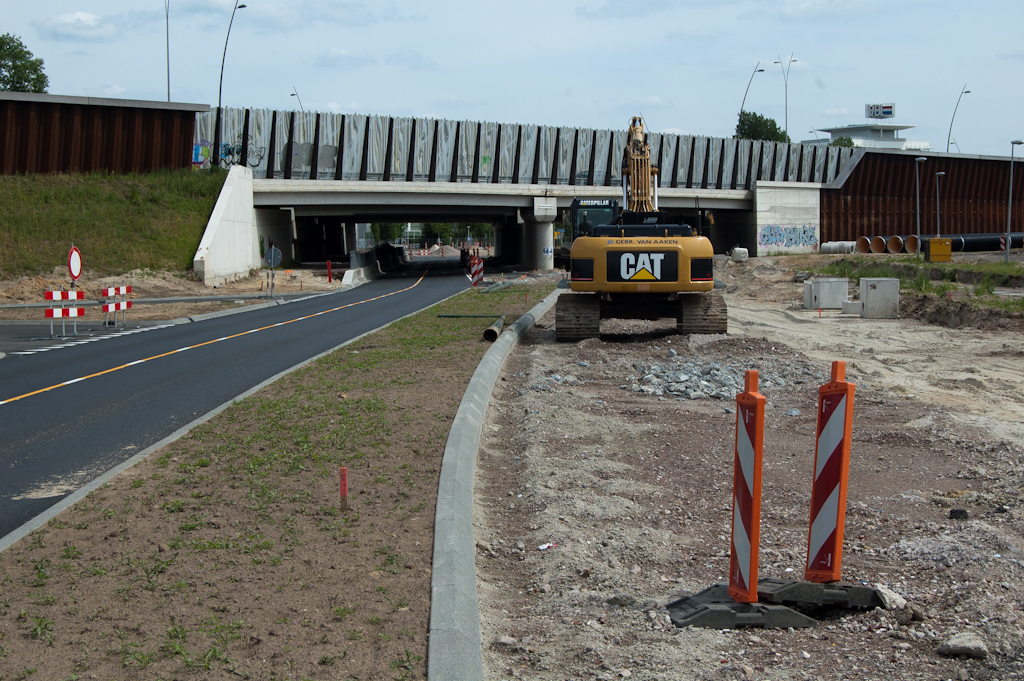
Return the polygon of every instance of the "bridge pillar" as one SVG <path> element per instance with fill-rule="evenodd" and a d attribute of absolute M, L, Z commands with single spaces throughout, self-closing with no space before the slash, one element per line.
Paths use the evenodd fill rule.
<path fill-rule="evenodd" d="M 553 222 L 557 214 L 556 202 L 554 198 L 533 198 L 533 208 L 521 210 L 523 221 L 523 235 L 520 263 L 523 268 L 549 271 L 554 268 L 554 237 Z"/>

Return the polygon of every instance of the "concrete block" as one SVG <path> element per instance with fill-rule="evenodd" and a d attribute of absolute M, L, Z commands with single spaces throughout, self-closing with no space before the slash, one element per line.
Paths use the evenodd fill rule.
<path fill-rule="evenodd" d="M 899 278 L 862 278 L 860 282 L 861 292 L 860 298 L 863 303 L 861 317 L 873 319 L 898 319 L 899 301 Z"/>
<path fill-rule="evenodd" d="M 858 300 L 848 300 L 843 302 L 842 307 L 842 314 L 853 314 L 862 315 L 862 301 Z"/>
<path fill-rule="evenodd" d="M 804 304 L 806 309 L 841 309 L 848 298 L 849 279 L 845 278 L 831 278 L 829 279 L 816 279 L 805 282 Z"/>

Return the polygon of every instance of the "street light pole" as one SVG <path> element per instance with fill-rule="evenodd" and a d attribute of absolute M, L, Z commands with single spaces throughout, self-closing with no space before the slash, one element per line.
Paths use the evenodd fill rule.
<path fill-rule="evenodd" d="M 917 253 L 919 255 L 921 251 L 921 238 L 920 215 L 920 188 L 919 171 L 920 163 L 927 161 L 927 157 L 917 157 L 915 160 L 916 197 L 916 228 L 918 244 Z"/>
<path fill-rule="evenodd" d="M 947 142 L 946 153 L 949 153 L 949 149 L 951 136 L 951 132 L 956 113 L 961 99 L 964 94 L 968 94 L 972 92 L 966 89 L 966 84 L 965 84 L 959 96 L 952 116 L 948 134 L 947 138 Z M 959 153 L 959 146 L 958 151 Z"/>
<path fill-rule="evenodd" d="M 788 142 L 788 79 L 789 71 L 793 62 L 797 61 L 791 54 L 785 66 L 784 67 L 780 54 L 778 61 L 773 62 L 779 64 L 784 76 L 785 108 L 785 131 Z"/>
<path fill-rule="evenodd" d="M 169 0 L 164 0 L 165 8 L 166 43 L 167 80 L 167 101 L 170 102 L 170 77 L 169 54 Z"/>
<path fill-rule="evenodd" d="M 300 106 L 300 110 L 304 113 L 304 109 L 299 96 L 297 92 L 297 90 L 294 85 L 293 88 L 293 93 L 289 96 L 293 96 L 296 97 Z"/>
<path fill-rule="evenodd" d="M 760 72 L 764 72 L 764 69 L 760 69 L 759 66 L 760 62 L 758 61 L 752 73 L 747 86 L 741 105 L 740 113 L 744 112 L 745 101 L 753 78 L 756 73 Z"/>
<path fill-rule="evenodd" d="M 935 173 L 936 183 L 936 238 L 941 236 L 940 222 L 939 185 L 939 180 L 940 176 L 944 176 L 945 172 L 940 171 Z"/>
<path fill-rule="evenodd" d="M 1008 263 L 1011 243 L 1011 222 L 1012 210 L 1013 180 L 1013 167 L 1015 146 L 1024 144 L 1024 140 L 1013 140 L 1011 143 L 1011 156 L 1008 199 L 1008 214 L 1007 221 L 1006 248 L 1004 262 Z"/>
<path fill-rule="evenodd" d="M 248 7 L 244 4 L 239 4 L 238 0 L 235 1 L 226 36 L 225 44 L 222 56 L 222 62 L 220 73 L 218 96 L 218 104 L 215 125 L 213 159 L 214 165 L 219 165 L 220 157 L 222 101 L 223 76 L 226 57 L 226 52 L 235 13 L 238 9 Z"/>

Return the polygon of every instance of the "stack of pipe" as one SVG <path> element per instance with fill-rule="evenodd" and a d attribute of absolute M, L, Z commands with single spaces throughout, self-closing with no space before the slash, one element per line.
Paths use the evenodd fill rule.
<path fill-rule="evenodd" d="M 918 253 L 921 247 L 921 239 L 936 238 L 932 235 L 918 237 L 914 235 L 895 235 L 890 237 L 878 236 L 869 237 L 861 235 L 856 242 L 829 242 L 821 245 L 821 253 L 855 252 L 860 253 Z M 1005 237 L 1005 234 L 992 233 L 990 234 L 946 235 L 951 241 L 952 252 L 1001 251 L 1000 237 Z M 1024 248 L 1024 232 L 1011 233 L 1011 248 Z M 855 244 L 850 251 L 836 250 L 825 250 L 837 248 L 841 244 Z"/>

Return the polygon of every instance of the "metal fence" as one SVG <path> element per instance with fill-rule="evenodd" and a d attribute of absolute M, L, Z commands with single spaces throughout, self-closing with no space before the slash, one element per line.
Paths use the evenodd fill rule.
<path fill-rule="evenodd" d="M 218 135 L 216 110 L 196 115 L 193 163 L 197 167 L 245 165 L 253 169 L 255 178 L 428 182 L 452 182 L 621 186 L 621 155 L 627 131 L 403 117 L 223 108 Z M 750 189 L 757 180 L 831 183 L 852 155 L 853 149 L 724 138 L 652 133 L 648 135 L 660 187 Z"/>

